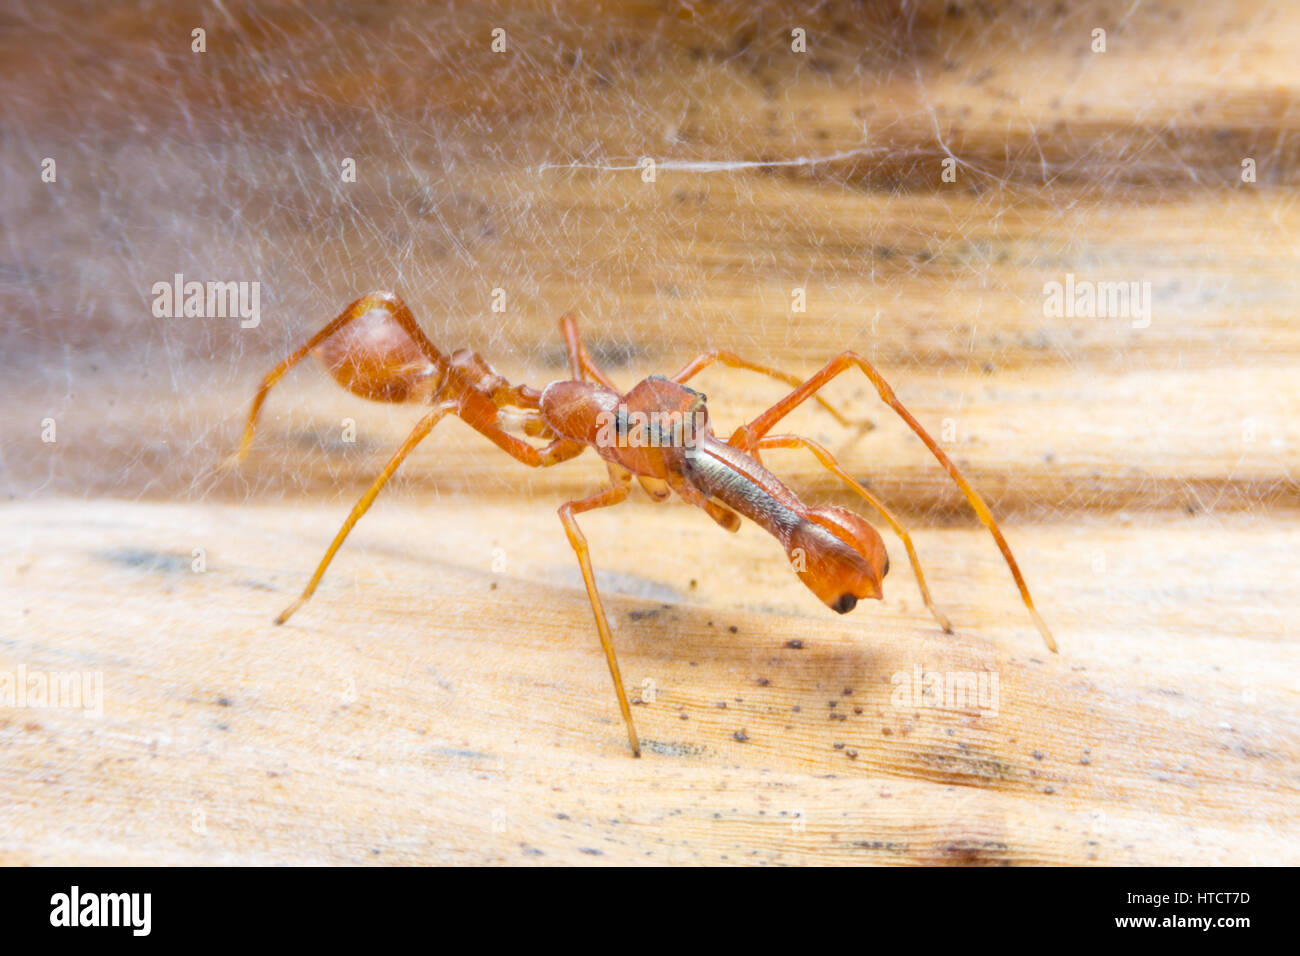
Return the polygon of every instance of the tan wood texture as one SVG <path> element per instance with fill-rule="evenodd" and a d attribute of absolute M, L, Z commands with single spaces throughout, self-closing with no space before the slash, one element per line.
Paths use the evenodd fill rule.
<path fill-rule="evenodd" d="M 0 702 L 0 863 L 1024 864 L 1299 863 L 1300 720 L 1293 608 L 1300 604 L 1300 333 L 1296 279 L 1299 13 L 1279 4 L 1069 4 L 1051 14 L 1014 4 L 860 6 L 711 5 L 425 8 L 396 4 L 353 15 L 285 7 L 38 14 L 0 35 L 0 53 L 32 65 L 0 80 L 14 123 L 3 157 L 3 502 L 0 521 L 0 677 L 83 675 L 103 714 Z M 396 288 L 439 346 L 475 348 L 512 380 L 538 385 L 566 375 L 557 316 L 572 308 L 598 360 L 625 386 L 719 347 L 805 375 L 848 347 L 872 359 L 994 508 L 1062 653 L 1045 652 L 993 543 L 942 471 L 860 377 L 843 376 L 826 397 L 875 427 L 857 438 L 812 406 L 781 427 L 821 441 L 906 520 L 952 637 L 933 626 L 895 537 L 885 599 L 837 617 L 800 586 L 773 540 L 751 525 L 730 536 L 695 508 L 645 499 L 582 516 L 646 755 L 631 759 L 580 576 L 554 509 L 602 486 L 594 455 L 542 473 L 519 466 L 455 420 L 440 424 L 348 540 L 314 599 L 283 628 L 270 621 L 299 592 L 352 503 L 418 418 L 418 409 L 363 403 L 306 365 L 273 390 L 258 441 L 240 473 L 219 473 L 260 375 L 361 291 Z M 153 317 L 150 286 L 175 275 L 262 282 L 261 320 Z M 1150 283 L 1151 316 L 1052 316 L 1044 283 L 1081 280 Z M 720 367 L 698 378 L 722 435 L 782 396 L 784 386 Z M 773 451 L 766 462 L 809 500 L 859 507 L 808 455 Z M 915 683 L 922 674 L 984 686 L 984 697 L 929 700 Z M 186 37 L 206 23 L 208 52 L 191 54 Z M 39 181 L 43 156 L 58 159 L 59 183 Z M 792 27 L 807 30 L 809 53 L 790 51 Z M 340 182 L 341 158 L 357 159 L 357 183 Z M 507 30 L 508 52 L 490 52 L 494 27 Z M 658 160 L 652 184 L 635 167 L 643 155 Z"/>

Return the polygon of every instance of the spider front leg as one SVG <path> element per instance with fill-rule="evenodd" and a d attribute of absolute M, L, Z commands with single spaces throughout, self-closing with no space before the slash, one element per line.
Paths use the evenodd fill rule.
<path fill-rule="evenodd" d="M 796 375 L 771 367 L 749 361 L 729 351 L 715 350 L 699 354 L 670 379 L 681 385 L 697 374 L 715 363 L 719 363 L 729 367 L 755 372 L 792 386 L 799 386 L 801 381 Z M 868 420 L 861 420 L 856 424 L 829 402 L 819 396 L 815 396 L 815 400 L 842 426 L 855 428 L 861 434 L 874 428 L 874 424 Z"/>
<path fill-rule="evenodd" d="M 617 391 L 617 386 L 597 367 L 581 339 L 576 320 L 571 313 L 567 313 L 560 318 L 561 329 L 565 339 L 569 359 L 572 378 L 582 382 L 584 373 L 600 384 Z"/>
<path fill-rule="evenodd" d="M 949 620 L 933 602 L 920 563 L 910 536 L 906 529 L 878 498 L 848 474 L 830 452 L 814 441 L 793 435 L 767 436 L 758 442 L 758 448 L 803 448 L 811 452 L 823 466 L 837 476 L 872 506 L 891 527 L 902 541 L 907 552 L 923 601 L 945 633 L 952 634 L 953 628 Z"/>
<path fill-rule="evenodd" d="M 1026 608 L 1050 651 L 1057 652 L 1055 639 L 1036 610 L 1020 569 L 992 514 L 983 500 L 929 434 L 902 404 L 877 370 L 867 361 L 853 352 L 846 352 L 834 359 L 790 394 L 747 425 L 740 426 L 727 443 L 748 452 L 754 451 L 764 436 L 783 418 L 810 397 L 815 397 L 824 386 L 843 371 L 856 367 L 870 380 L 882 400 L 894 410 L 918 436 L 948 473 L 963 493 L 981 522 L 992 534 L 1012 574 Z"/>
<path fill-rule="evenodd" d="M 559 516 L 564 525 L 568 539 L 577 556 L 595 619 L 602 646 L 605 653 L 634 756 L 640 757 L 640 744 L 616 658 L 611 633 L 596 586 L 586 539 L 575 518 L 576 514 L 621 503 L 629 495 L 631 474 L 612 464 L 609 469 L 612 484 L 610 488 L 582 500 L 567 502 L 558 509 Z"/>

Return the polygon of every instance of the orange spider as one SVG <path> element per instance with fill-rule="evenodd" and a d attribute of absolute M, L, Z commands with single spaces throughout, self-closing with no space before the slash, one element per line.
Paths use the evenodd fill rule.
<path fill-rule="evenodd" d="M 1051 652 L 1057 650 L 1053 636 L 1035 609 L 1017 562 L 985 503 L 873 367 L 854 352 L 844 352 L 806 381 L 724 351 L 704 352 L 671 377 L 650 376 L 624 394 L 596 366 L 581 341 L 573 318 L 561 318 L 572 380 L 553 382 L 543 390 L 509 384 L 475 353 L 463 349 L 447 357 L 429 341 L 402 300 L 391 292 L 376 292 L 359 298 L 265 376 L 254 398 L 235 462 L 246 456 L 266 394 L 290 368 L 312 351 L 338 383 L 363 398 L 392 403 L 418 403 L 431 406 L 351 511 L 300 596 L 275 619 L 281 625 L 310 598 L 343 541 L 408 454 L 447 415 L 453 413 L 513 457 L 531 467 L 547 467 L 572 459 L 590 447 L 607 463 L 611 486 L 589 497 L 561 505 L 558 512 L 580 566 L 634 755 L 640 756 L 640 746 L 591 565 L 587 544 L 574 515 L 624 501 L 634 476 L 656 501 L 674 494 L 699 507 L 725 529 L 735 531 L 743 514 L 780 540 L 800 580 L 831 609 L 846 614 L 863 598 L 880 599 L 889 561 L 882 539 L 868 521 L 841 507 L 809 507 L 759 462 L 761 449 L 805 448 L 876 510 L 903 541 L 925 603 L 946 633 L 952 625 L 933 603 L 909 534 L 891 512 L 816 442 L 793 435 L 767 435 L 774 425 L 803 402 L 813 397 L 845 425 L 849 421 L 816 393 L 847 368 L 858 368 L 945 468 L 995 539 L 1034 622 Z M 683 384 L 714 362 L 763 374 L 795 386 L 795 390 L 723 442 L 711 432 L 705 396 Z M 548 442 L 539 448 L 510 431 Z"/>

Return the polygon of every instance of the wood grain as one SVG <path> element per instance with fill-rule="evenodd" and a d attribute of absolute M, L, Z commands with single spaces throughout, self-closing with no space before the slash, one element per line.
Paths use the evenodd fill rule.
<path fill-rule="evenodd" d="M 4 562 L 4 632 L 21 636 L 0 654 L 0 667 L 104 672 L 104 717 L 57 710 L 5 716 L 6 862 L 538 862 L 1145 863 L 1293 862 L 1295 694 L 1289 613 L 1297 582 L 1284 564 L 1294 545 L 1297 522 L 1200 516 L 1120 528 L 1104 521 L 1033 525 L 1009 530 L 1064 646 L 1059 657 L 1044 654 L 986 537 L 973 529 L 921 530 L 917 544 L 958 634 L 947 638 L 930 623 L 911 582 L 892 575 L 888 600 L 835 620 L 785 572 L 773 542 L 751 528 L 734 540 L 687 508 L 643 505 L 585 521 L 605 592 L 646 755 L 631 759 L 571 555 L 551 508 L 429 500 L 386 503 L 360 527 L 315 600 L 285 628 L 269 621 L 296 591 L 337 520 L 337 507 L 56 503 L 3 510 L 4 538 L 20 546 Z M 897 705 L 895 677 L 915 670 L 996 674 L 996 713 Z M 1223 574 L 1223 554 L 1254 550 L 1269 575 Z M 207 549 L 208 571 L 191 573 L 191 545 Z M 1097 552 L 1113 564 L 1104 575 L 1086 573 Z M 503 572 L 491 570 L 496 547 L 509 555 Z M 191 831 L 198 810 L 207 830 Z"/>
<path fill-rule="evenodd" d="M 283 5 L 25 10 L 0 30 L 0 55 L 31 66 L 0 78 L 11 121 L 0 143 L 0 389 L 6 413 L 0 427 L 0 674 L 99 674 L 104 713 L 0 705 L 0 863 L 1297 864 L 1300 698 L 1292 610 L 1300 601 L 1300 332 L 1295 274 L 1300 12 L 1264 3 L 1165 5 L 1096 2 L 1045 13 L 1007 3 L 820 4 L 803 16 L 811 54 L 792 60 L 785 4 L 574 6 L 387 4 L 380 13 Z M 875 428 L 855 440 L 813 407 L 792 415 L 789 428 L 823 442 L 906 520 L 954 636 L 933 627 L 894 538 L 885 601 L 833 616 L 791 575 L 775 542 L 750 525 L 729 536 L 693 508 L 644 499 L 583 518 L 646 753 L 631 759 L 558 504 L 601 486 L 594 456 L 543 473 L 521 468 L 456 421 L 439 426 L 352 535 L 311 603 L 280 629 L 270 620 L 298 592 L 351 504 L 416 420 L 417 409 L 362 403 L 306 367 L 275 389 L 253 454 L 238 474 L 218 473 L 260 374 L 361 291 L 399 290 L 440 346 L 476 348 L 512 380 L 540 385 L 565 375 L 556 316 L 573 308 L 598 359 L 626 386 L 718 346 L 807 375 L 846 347 L 869 356 L 992 504 L 1062 651 L 1046 654 L 992 542 L 933 460 L 860 379 L 837 380 L 827 397 Z M 263 322 L 154 319 L 148 289 L 175 274 L 263 282 Z M 1151 283 L 1152 322 L 1046 314 L 1042 287 L 1067 275 Z M 723 434 L 782 396 L 782 385 L 716 368 L 699 378 Z M 917 673 L 997 677 L 997 697 L 945 708 L 899 695 Z M 768 463 L 811 501 L 854 504 L 807 456 L 773 452 Z M 670 161 L 759 164 L 723 169 L 661 168 L 653 185 L 620 167 L 646 155 Z M 196 21 L 210 26 L 210 52 L 197 58 L 183 41 Z M 45 155 L 59 158 L 57 187 L 32 174 Z M 494 25 L 509 29 L 510 56 L 486 49 Z M 358 183 L 337 181 L 341 156 L 358 158 Z M 963 160 L 956 184 L 939 177 L 949 154 Z M 1108 52 L 1088 50 L 1096 25 L 1108 27 Z M 508 290 L 507 312 L 491 312 L 492 288 Z M 1257 181 L 1241 182 L 1241 158 L 1257 160 Z M 807 290 L 808 312 L 791 311 L 792 288 Z"/>

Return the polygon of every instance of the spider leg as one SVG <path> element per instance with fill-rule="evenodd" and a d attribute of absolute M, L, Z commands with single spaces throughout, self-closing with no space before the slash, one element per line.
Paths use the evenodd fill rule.
<path fill-rule="evenodd" d="M 631 474 L 612 465 L 610 473 L 612 484 L 610 488 L 584 499 L 565 503 L 557 511 L 564 526 L 569 542 L 577 556 L 602 644 L 628 733 L 633 755 L 640 757 L 640 745 L 617 662 L 610 630 L 596 586 L 586 539 L 575 518 L 576 514 L 617 504 L 625 500 L 629 493 Z"/>
<path fill-rule="evenodd" d="M 856 367 L 870 380 L 882 400 L 894 410 L 919 437 L 961 490 L 979 519 L 992 534 L 1012 574 L 1023 601 L 1049 650 L 1056 652 L 1057 646 L 1052 634 L 1036 610 L 1020 569 L 1006 541 L 986 504 L 940 447 L 897 398 L 892 389 L 875 368 L 863 358 L 851 351 L 842 353 L 783 399 L 747 425 L 739 427 L 727 443 L 746 451 L 753 449 L 772 427 L 791 411 L 816 393 L 844 370 Z"/>
<path fill-rule="evenodd" d="M 842 480 L 873 507 L 890 526 L 902 541 L 906 549 L 920 592 L 925 604 L 945 633 L 953 634 L 953 628 L 948 619 L 933 602 L 917 555 L 908 531 L 876 496 L 848 474 L 830 452 L 814 441 L 793 435 L 779 435 L 762 438 L 758 443 L 758 448 L 804 448 L 813 454 L 824 467 Z"/>
<path fill-rule="evenodd" d="M 570 312 L 560 318 L 561 328 L 565 338 L 569 359 L 572 378 L 578 381 L 584 380 L 584 372 L 601 385 L 618 391 L 617 387 L 595 364 L 582 341 L 579 334 L 576 320 Z"/>
<path fill-rule="evenodd" d="M 448 401 L 441 404 L 429 412 L 420 420 L 365 493 L 357 502 L 336 535 L 309 582 L 299 597 L 275 619 L 275 624 L 282 624 L 311 597 L 336 553 L 352 529 L 369 508 L 379 493 L 407 456 L 432 430 L 439 421 L 456 408 L 456 403 Z"/>
<path fill-rule="evenodd" d="M 448 399 L 440 404 L 421 419 L 366 492 L 354 507 L 335 537 L 308 584 L 299 598 L 277 617 L 275 623 L 282 624 L 310 598 L 334 556 L 351 530 L 369 508 L 381 490 L 406 457 L 429 433 L 438 422 L 449 413 L 463 414 L 464 410 L 460 402 Z M 518 438 L 493 427 L 474 425 L 476 429 L 520 461 L 533 467 L 547 467 L 570 459 L 585 450 L 586 445 L 562 440 L 554 441 L 540 449 Z"/>
<path fill-rule="evenodd" d="M 720 363 L 729 367 L 748 370 L 761 374 L 795 387 L 800 385 L 801 381 L 796 375 L 756 363 L 751 362 L 731 352 L 723 350 L 714 350 L 698 355 L 670 379 L 680 385 L 713 364 Z M 832 415 L 839 424 L 848 427 L 856 427 L 860 433 L 868 431 L 875 426 L 867 419 L 854 423 L 834 406 L 818 395 L 815 400 Z"/>
<path fill-rule="evenodd" d="M 548 467 L 571 459 L 585 451 L 588 446 L 580 442 L 562 439 L 556 439 L 539 448 L 503 430 L 492 423 L 481 421 L 467 416 L 462 406 L 457 412 L 468 424 L 518 461 L 531 467 L 540 468 Z"/>
<path fill-rule="evenodd" d="M 263 378 L 254 397 L 238 450 L 223 463 L 228 468 L 243 460 L 252 443 L 258 418 L 269 391 L 295 365 L 345 327 L 374 310 L 382 309 L 409 339 L 409 343 L 400 343 L 390 338 L 379 343 L 391 349 L 390 355 L 371 355 L 372 362 L 362 372 L 355 361 L 350 365 L 347 349 L 325 361 L 332 374 L 349 378 L 344 384 L 352 390 L 368 397 L 386 401 L 403 401 L 417 390 L 418 380 L 429 380 L 430 365 L 437 379 L 445 377 L 449 360 L 428 339 L 401 298 L 392 292 L 373 292 L 356 299 L 301 346 L 282 360 Z M 427 361 L 422 367 L 412 366 L 409 351 L 413 344 L 416 355 Z M 382 336 L 383 328 L 374 332 Z"/>

